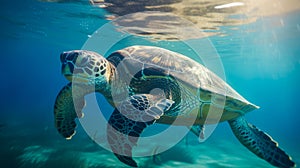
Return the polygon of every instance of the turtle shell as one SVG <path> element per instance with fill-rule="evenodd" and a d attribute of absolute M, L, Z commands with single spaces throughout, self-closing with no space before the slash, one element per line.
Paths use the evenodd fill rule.
<path fill-rule="evenodd" d="M 224 81 L 214 73 L 202 65 L 195 61 L 181 54 L 165 49 L 157 47 L 149 46 L 131 46 L 115 52 L 110 55 L 107 59 L 111 62 L 117 67 L 127 68 L 120 71 L 134 75 L 139 71 L 143 69 L 150 68 L 158 70 L 162 73 L 172 76 L 179 80 L 186 85 L 197 89 L 201 89 L 238 100 L 246 104 L 252 104 L 245 99 Z M 253 105 L 254 107 L 258 108 L 257 106 Z"/>

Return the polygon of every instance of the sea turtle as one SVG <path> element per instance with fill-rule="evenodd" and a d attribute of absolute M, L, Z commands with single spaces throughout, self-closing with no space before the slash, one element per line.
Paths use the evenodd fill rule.
<path fill-rule="evenodd" d="M 80 50 L 75 50 L 61 53 L 62 71 L 63 75 L 71 82 L 63 87 L 56 99 L 54 110 L 55 118 L 55 125 L 61 135 L 70 140 L 75 133 L 75 118 L 84 116 L 81 111 L 84 106 L 84 96 L 89 93 L 94 92 L 99 92 L 104 95 L 108 102 L 115 108 L 108 122 L 107 133 L 107 138 L 112 150 L 119 160 L 133 167 L 137 167 L 137 163 L 132 159 L 132 147 L 135 146 L 140 135 L 146 127 L 154 123 L 171 124 L 181 125 L 190 127 L 193 132 L 203 138 L 203 129 L 197 130 L 197 126 L 203 128 L 203 124 L 216 123 L 227 120 L 234 134 L 240 142 L 256 155 L 273 165 L 279 167 L 292 167 L 296 165 L 291 159 L 277 144 L 271 137 L 256 127 L 245 120 L 244 114 L 258 108 L 240 95 L 224 81 L 215 74 L 202 65 L 191 59 L 181 54 L 161 48 L 152 46 L 131 46 L 112 53 L 106 58 L 92 51 Z M 221 110 L 222 114 L 220 118 L 215 115 L 209 115 L 211 109 Z M 72 92 L 72 82 L 77 84 L 76 90 Z"/>

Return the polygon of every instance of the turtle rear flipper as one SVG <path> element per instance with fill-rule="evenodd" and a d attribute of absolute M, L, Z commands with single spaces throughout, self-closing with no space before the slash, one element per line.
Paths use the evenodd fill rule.
<path fill-rule="evenodd" d="M 154 123 L 158 119 L 171 107 L 174 102 L 171 100 L 163 98 L 159 99 L 153 95 L 145 94 L 140 94 L 138 95 L 130 96 L 127 100 L 123 101 L 114 111 L 108 122 L 107 135 L 108 141 L 112 150 L 119 160 L 128 165 L 133 167 L 137 167 L 137 163 L 132 159 L 132 149 L 136 144 L 140 135 L 146 127 Z"/>
<path fill-rule="evenodd" d="M 199 138 L 201 138 L 198 140 L 202 140 L 201 141 L 205 139 L 205 133 L 204 135 L 205 126 L 203 125 L 195 125 L 191 126 L 188 126 L 188 130 L 189 128 L 191 132 L 195 134 L 193 135 L 195 135 Z"/>
<path fill-rule="evenodd" d="M 72 93 L 72 83 L 69 83 L 61 89 L 56 99 L 54 109 L 55 125 L 58 131 L 61 135 L 67 139 L 71 139 L 74 134 L 75 136 L 76 130 L 75 132 L 76 125 L 75 118 L 77 118 L 77 116 L 82 117 L 83 115 L 82 111 L 81 111 L 85 104 L 84 95 L 87 93 L 84 93 L 84 89 L 78 89 L 78 94 L 74 95 Z M 76 103 L 74 105 L 74 99 Z"/>
<path fill-rule="evenodd" d="M 277 142 L 276 142 L 268 135 L 254 126 L 254 125 L 248 123 L 243 116 L 242 116 L 230 121 L 229 122 L 229 123 L 233 131 L 233 132 L 240 142 L 251 151 L 261 158 L 265 160 L 271 164 L 277 167 L 282 167 L 287 168 L 296 166 L 295 165 L 295 164 L 291 159 L 291 157 L 287 154 L 280 148 L 278 146 Z"/>

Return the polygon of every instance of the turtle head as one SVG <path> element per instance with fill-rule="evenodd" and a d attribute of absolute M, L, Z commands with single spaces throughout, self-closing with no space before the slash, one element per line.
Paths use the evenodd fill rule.
<path fill-rule="evenodd" d="M 60 58 L 62 65 L 62 73 L 69 81 L 74 82 L 80 83 L 92 86 L 92 85 L 96 86 L 100 86 L 100 87 L 106 84 L 109 77 L 108 70 L 109 62 L 102 56 L 96 53 L 91 51 L 81 50 L 71 50 L 73 51 L 69 51 L 61 53 Z"/>

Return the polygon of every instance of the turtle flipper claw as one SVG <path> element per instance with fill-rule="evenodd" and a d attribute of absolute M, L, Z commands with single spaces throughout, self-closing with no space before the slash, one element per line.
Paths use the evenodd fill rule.
<path fill-rule="evenodd" d="M 133 157 L 126 156 L 115 154 L 119 160 L 128 165 L 132 167 L 138 167 L 137 163 L 131 158 Z"/>

